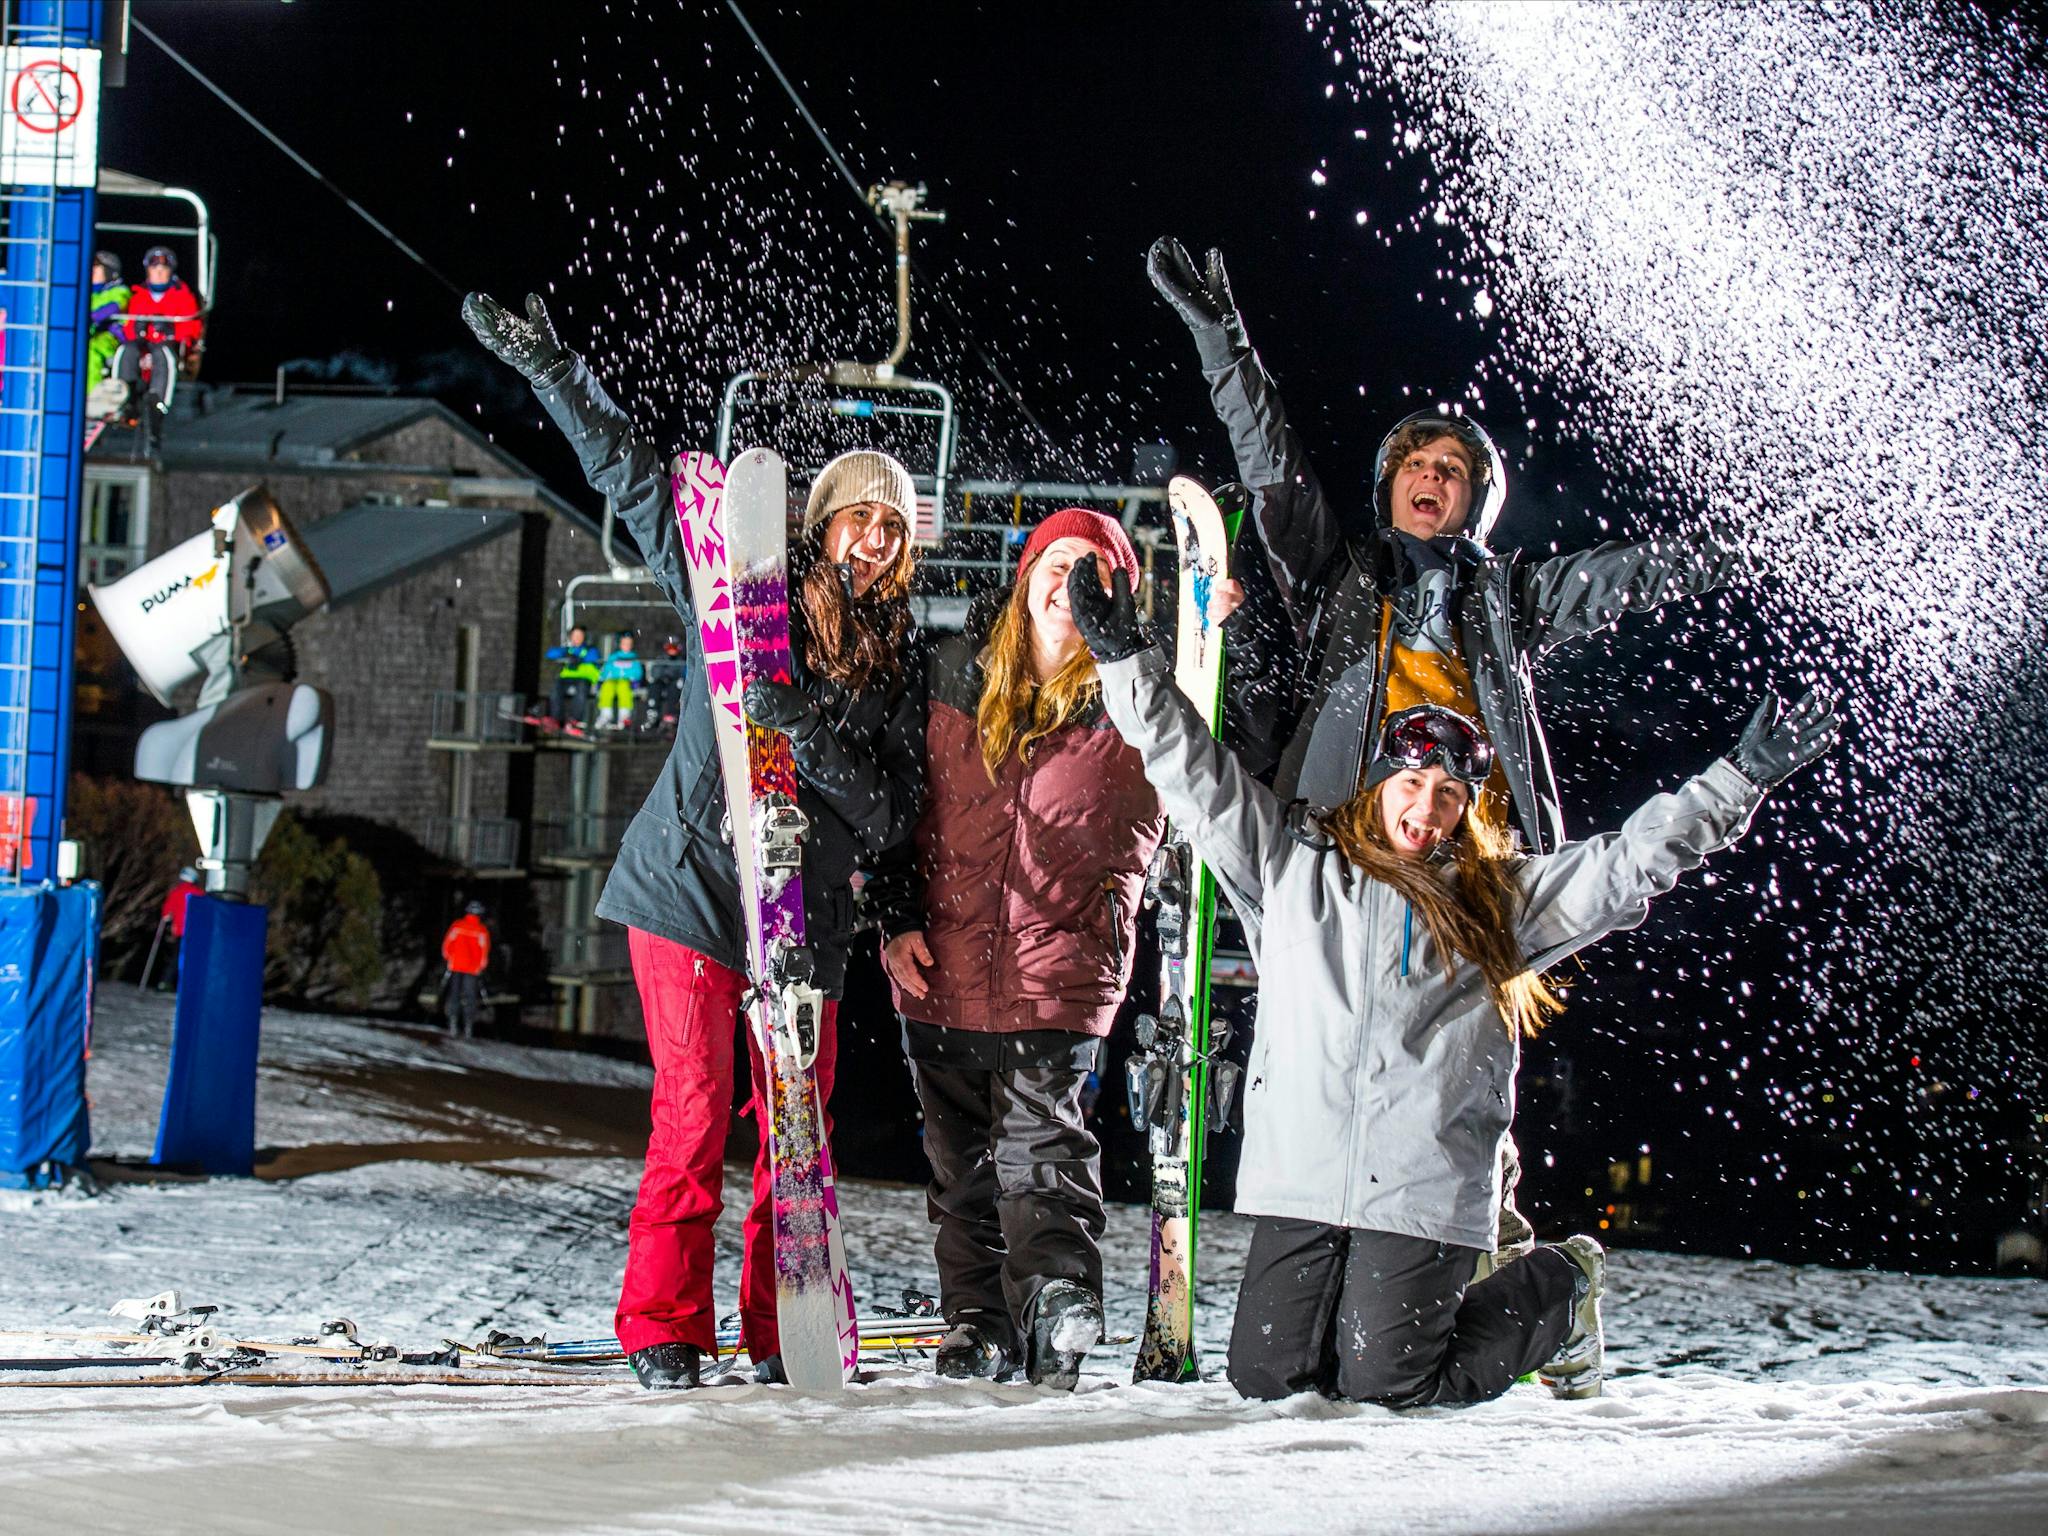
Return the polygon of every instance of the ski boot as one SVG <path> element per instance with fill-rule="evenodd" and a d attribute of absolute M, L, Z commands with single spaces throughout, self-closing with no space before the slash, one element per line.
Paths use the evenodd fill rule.
<path fill-rule="evenodd" d="M 1091 1348 L 1103 1337 L 1103 1315 L 1100 1299 L 1077 1281 L 1057 1278 L 1043 1287 L 1033 1302 L 1028 1330 L 1027 1379 L 1032 1383 L 1070 1392 L 1077 1385 L 1082 1364 Z"/>
<path fill-rule="evenodd" d="M 1571 1400 L 1600 1396 L 1604 1371 L 1604 1337 L 1600 1303 L 1604 1290 L 1604 1250 L 1592 1236 L 1575 1235 L 1553 1249 L 1575 1263 L 1579 1272 L 1573 1280 L 1572 1326 L 1557 1356 L 1539 1370 L 1538 1377 L 1556 1398 Z"/>
<path fill-rule="evenodd" d="M 965 1313 L 955 1321 L 937 1349 L 934 1362 L 937 1374 L 945 1378 L 963 1380 L 999 1380 L 1016 1368 L 1014 1333 L 1005 1317 L 1000 1324 L 980 1313 Z"/>
<path fill-rule="evenodd" d="M 756 1363 L 753 1374 L 756 1383 L 766 1385 L 788 1385 L 788 1378 L 779 1353 L 769 1355 Z"/>
<path fill-rule="evenodd" d="M 656 1390 L 694 1388 L 700 1385 L 700 1350 L 695 1346 L 683 1343 L 667 1342 L 644 1347 L 631 1353 L 628 1361 L 643 1388 Z"/>

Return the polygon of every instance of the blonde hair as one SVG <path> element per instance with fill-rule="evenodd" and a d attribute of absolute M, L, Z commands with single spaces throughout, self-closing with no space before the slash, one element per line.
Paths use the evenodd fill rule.
<path fill-rule="evenodd" d="M 1468 803 L 1452 848 L 1456 862 L 1456 880 L 1444 882 L 1433 863 L 1401 857 L 1388 842 L 1380 803 L 1382 783 L 1358 793 L 1323 821 L 1323 826 L 1347 858 L 1368 877 L 1392 886 L 1420 913 L 1443 962 L 1447 982 L 1461 959 L 1479 967 L 1509 1033 L 1533 1039 L 1564 1006 L 1564 997 L 1529 967 L 1513 934 L 1523 895 L 1513 876 L 1509 835 L 1475 814 L 1476 799 Z"/>
<path fill-rule="evenodd" d="M 1028 577 L 1037 560 L 1019 573 L 1011 595 L 990 631 L 983 659 L 983 679 L 976 715 L 984 766 L 992 784 L 1012 751 L 1027 759 L 1034 743 L 1082 719 L 1092 709 L 1101 688 L 1090 648 L 1082 643 L 1052 678 L 1040 683 L 1033 674 L 1031 662 L 1031 622 L 1027 609 Z"/>

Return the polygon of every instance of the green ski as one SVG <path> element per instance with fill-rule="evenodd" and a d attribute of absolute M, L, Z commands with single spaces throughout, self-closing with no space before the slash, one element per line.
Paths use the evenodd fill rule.
<path fill-rule="evenodd" d="M 1136 1020 L 1138 1048 L 1127 1061 L 1127 1085 L 1133 1123 L 1146 1128 L 1152 1159 L 1152 1228 L 1147 1315 L 1133 1374 L 1134 1381 L 1187 1381 L 1200 1373 L 1193 1317 L 1196 1245 L 1205 1131 L 1209 1122 L 1210 1072 L 1209 981 L 1216 899 L 1215 880 L 1178 829 L 1170 826 L 1153 868 L 1150 884 L 1162 962 L 1158 1013 Z M 1168 489 L 1179 556 L 1175 682 L 1215 731 L 1221 711 L 1222 635 L 1208 613 L 1212 591 L 1227 577 L 1228 540 L 1223 516 L 1211 494 L 1190 478 L 1174 477 Z"/>

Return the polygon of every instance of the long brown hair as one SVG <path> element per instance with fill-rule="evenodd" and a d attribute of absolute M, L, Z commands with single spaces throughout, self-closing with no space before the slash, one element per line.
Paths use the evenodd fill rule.
<path fill-rule="evenodd" d="M 1321 824 L 1347 858 L 1367 876 L 1393 887 L 1420 913 L 1444 963 L 1446 981 L 1452 980 L 1459 959 L 1478 966 L 1509 1032 L 1531 1038 L 1564 1006 L 1564 998 L 1528 966 L 1513 933 L 1524 897 L 1513 877 L 1509 834 L 1483 820 L 1469 803 L 1451 847 L 1456 861 L 1456 880 L 1444 881 L 1434 863 L 1401 857 L 1388 842 L 1380 803 L 1383 783 L 1357 793 Z"/>
<path fill-rule="evenodd" d="M 1040 684 L 1031 666 L 1031 628 L 1027 595 L 1030 572 L 1037 560 L 1019 573 L 1011 595 L 991 629 L 983 656 L 983 681 L 976 712 L 983 764 L 992 784 L 1013 750 L 1025 758 L 1038 741 L 1083 718 L 1092 709 L 1100 689 L 1094 658 L 1086 644 L 1080 644 L 1054 677 Z"/>
<path fill-rule="evenodd" d="M 826 523 L 822 523 L 799 544 L 803 566 L 797 585 L 797 600 L 804 619 L 803 659 L 811 672 L 858 694 L 872 685 L 894 683 L 906 664 L 906 641 L 913 623 L 908 600 L 915 557 L 911 539 L 906 534 L 894 564 L 875 578 L 864 595 L 855 600 L 840 568 L 822 557 Z"/>

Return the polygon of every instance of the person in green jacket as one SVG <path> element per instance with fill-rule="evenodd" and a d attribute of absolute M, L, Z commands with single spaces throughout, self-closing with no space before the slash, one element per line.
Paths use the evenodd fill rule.
<path fill-rule="evenodd" d="M 571 628 L 565 644 L 550 647 L 545 653 L 545 660 L 560 663 L 560 671 L 551 693 L 549 718 L 561 725 L 587 726 L 590 707 L 600 680 L 600 653 L 587 642 L 587 633 L 581 625 Z"/>
<path fill-rule="evenodd" d="M 126 317 L 131 291 L 122 278 L 122 266 L 118 255 L 104 250 L 95 252 L 90 273 L 92 287 L 89 302 L 88 326 L 89 330 L 86 385 L 89 414 L 104 416 L 117 414 L 126 396 L 125 385 L 117 396 L 110 388 L 97 410 L 91 409 L 104 384 L 108 382 L 115 354 L 128 335 Z"/>

